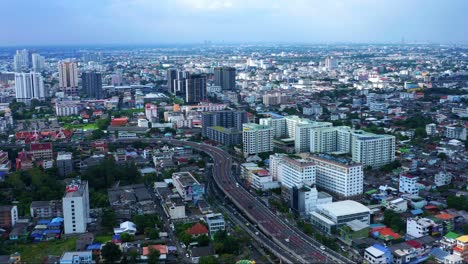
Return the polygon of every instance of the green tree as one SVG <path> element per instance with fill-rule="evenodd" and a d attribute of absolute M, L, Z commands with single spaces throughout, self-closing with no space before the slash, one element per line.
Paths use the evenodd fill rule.
<path fill-rule="evenodd" d="M 222 254 L 218 259 L 219 263 L 226 264 L 234 264 L 236 263 L 236 259 L 235 255 L 231 254 Z"/>
<path fill-rule="evenodd" d="M 127 233 L 122 233 L 120 237 L 121 237 L 122 242 L 129 242 L 134 240 L 134 237 L 131 235 Z"/>
<path fill-rule="evenodd" d="M 119 247 L 115 244 L 110 242 L 107 242 L 103 247 L 101 251 L 101 255 L 105 260 L 106 263 L 113 263 L 117 262 L 121 259 L 122 253 L 122 252 Z"/>
<path fill-rule="evenodd" d="M 103 210 L 102 219 L 102 226 L 108 230 L 112 230 L 115 225 L 116 227 L 117 222 L 116 221 L 116 216 L 115 212 L 111 209 L 105 209 Z"/>
<path fill-rule="evenodd" d="M 202 235 L 197 238 L 197 243 L 198 241 L 199 246 L 208 246 L 210 242 L 210 240 L 208 236 L 206 235 Z"/>
<path fill-rule="evenodd" d="M 211 256 L 201 256 L 199 260 L 199 264 L 217 264 L 219 263 L 217 259 L 215 258 L 217 257 Z"/>
<path fill-rule="evenodd" d="M 155 264 L 159 262 L 160 254 L 160 252 L 158 250 L 154 249 L 150 249 L 148 257 L 148 263 L 151 264 Z"/>

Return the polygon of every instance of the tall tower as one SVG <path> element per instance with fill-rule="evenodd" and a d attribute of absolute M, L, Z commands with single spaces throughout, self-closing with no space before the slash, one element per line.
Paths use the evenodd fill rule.
<path fill-rule="evenodd" d="M 214 70 L 214 84 L 217 86 L 221 86 L 222 90 L 235 90 L 235 85 L 236 87 L 235 81 L 236 73 L 236 69 L 232 67 L 215 67 Z"/>
<path fill-rule="evenodd" d="M 40 73 L 30 72 L 32 73 L 15 73 L 15 85 L 16 97 L 17 101 L 22 102 L 28 102 L 33 99 L 38 99 L 40 100 L 45 98 L 45 91 L 44 87 L 43 78 Z"/>
<path fill-rule="evenodd" d="M 206 99 L 206 76 L 200 75 L 191 75 L 190 77 L 185 80 L 185 102 L 190 103 L 197 103 Z"/>
<path fill-rule="evenodd" d="M 65 95 L 77 95 L 78 91 L 78 68 L 76 62 L 63 61 L 58 64 L 59 78 L 59 89 L 65 93 Z"/>
<path fill-rule="evenodd" d="M 81 77 L 82 79 L 82 83 L 83 91 L 86 93 L 87 97 L 92 98 L 100 99 L 102 95 L 102 77 L 101 73 L 95 72 L 83 72 Z"/>
<path fill-rule="evenodd" d="M 30 58 L 29 51 L 25 49 L 21 50 L 17 50 L 15 55 L 14 56 L 14 69 L 16 72 L 20 72 L 29 68 L 30 62 Z"/>
<path fill-rule="evenodd" d="M 44 69 L 45 65 L 45 58 L 37 53 L 33 53 L 31 56 L 32 64 L 33 71 L 38 72 L 40 72 Z"/>
<path fill-rule="evenodd" d="M 167 80 L 168 90 L 170 93 L 175 94 L 176 90 L 176 85 L 174 81 L 177 79 L 177 70 L 173 69 L 168 69 L 167 72 Z"/>

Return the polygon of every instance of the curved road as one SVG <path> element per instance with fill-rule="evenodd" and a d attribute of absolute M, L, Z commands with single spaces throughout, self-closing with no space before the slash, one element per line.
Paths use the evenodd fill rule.
<path fill-rule="evenodd" d="M 281 218 L 274 214 L 264 205 L 246 190 L 238 185 L 231 173 L 231 159 L 229 154 L 223 150 L 213 146 L 193 142 L 165 139 L 161 139 L 161 141 L 180 146 L 186 145 L 198 150 L 206 153 L 211 156 L 215 164 L 213 173 L 213 177 L 219 187 L 232 201 L 237 207 L 246 214 L 251 221 L 257 224 L 259 229 L 263 231 L 273 241 L 284 249 L 289 255 L 282 260 L 287 262 L 291 262 L 291 256 L 297 258 L 292 262 L 313 263 L 351 263 L 353 262 L 328 249 L 322 250 L 319 243 L 285 222 Z"/>

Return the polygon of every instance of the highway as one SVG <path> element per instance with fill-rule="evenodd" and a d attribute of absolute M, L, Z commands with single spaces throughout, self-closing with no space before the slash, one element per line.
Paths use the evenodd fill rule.
<path fill-rule="evenodd" d="M 213 146 L 194 142 L 164 139 L 159 140 L 178 146 L 190 146 L 211 156 L 214 162 L 213 177 L 217 185 L 223 192 L 252 222 L 257 224 L 258 228 L 273 242 L 282 248 L 284 251 L 283 261 L 289 263 L 353 263 L 351 260 L 347 259 L 335 252 L 328 249 L 322 250 L 319 243 L 303 233 L 295 227 L 285 221 L 271 211 L 246 190 L 238 185 L 231 173 L 231 159 L 229 154 L 223 150 Z M 290 259 L 294 256 L 294 260 Z"/>

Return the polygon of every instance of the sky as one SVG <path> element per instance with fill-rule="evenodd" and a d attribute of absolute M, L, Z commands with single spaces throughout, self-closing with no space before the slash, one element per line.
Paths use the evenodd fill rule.
<path fill-rule="evenodd" d="M 265 42 L 300 43 L 325 43 L 344 42 L 367 43 L 400 43 L 404 37 L 405 42 L 454 43 L 468 44 L 468 0 L 0 0 L 0 46 L 31 45 L 74 45 L 97 44 L 155 44 L 200 43 L 207 39 L 214 43 Z"/>

